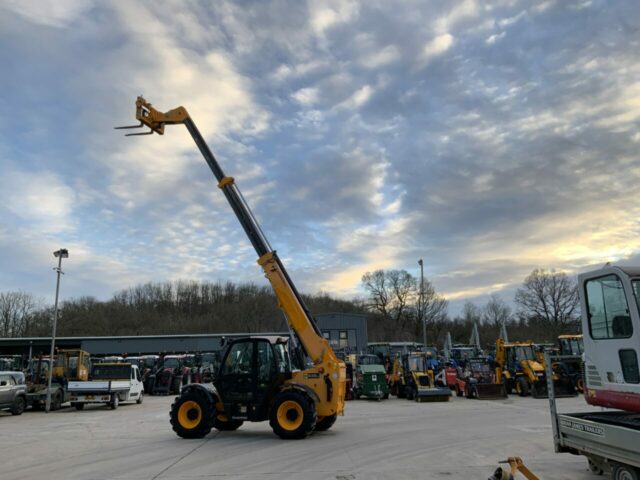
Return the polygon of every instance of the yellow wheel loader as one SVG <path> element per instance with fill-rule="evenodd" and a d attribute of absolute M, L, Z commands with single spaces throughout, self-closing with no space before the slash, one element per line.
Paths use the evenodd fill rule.
<path fill-rule="evenodd" d="M 301 439 L 314 431 L 330 429 L 338 415 L 343 415 L 346 386 L 346 366 L 336 356 L 329 343 L 322 335 L 275 250 L 271 247 L 232 177 L 225 174 L 185 108 L 180 107 L 165 113 L 159 112 L 141 96 L 136 100 L 136 115 L 139 125 L 118 128 L 149 128 L 149 132 L 128 135 L 163 134 L 165 126 L 181 124 L 186 127 L 218 182 L 219 187 L 229 203 L 258 255 L 258 262 L 274 290 L 280 307 L 286 316 L 292 339 L 276 337 L 250 337 L 235 340 L 227 345 L 218 374 L 213 383 L 202 384 L 196 383 L 185 386 L 171 407 L 170 422 L 174 431 L 183 438 L 201 438 L 213 428 L 220 430 L 235 430 L 245 421 L 255 422 L 268 420 L 274 432 L 283 439 Z"/>

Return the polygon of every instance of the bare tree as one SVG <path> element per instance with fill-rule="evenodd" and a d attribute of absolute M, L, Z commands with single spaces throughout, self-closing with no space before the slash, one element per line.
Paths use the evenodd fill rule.
<path fill-rule="evenodd" d="M 535 269 L 524 281 L 522 288 L 518 289 L 515 296 L 515 300 L 524 314 L 557 330 L 576 322 L 579 305 L 579 300 L 577 286 L 565 273 L 540 269 Z"/>
<path fill-rule="evenodd" d="M 510 307 L 506 304 L 498 294 L 492 294 L 489 300 L 483 309 L 482 316 L 484 322 L 495 327 L 499 327 L 507 322 L 511 317 L 512 312 Z"/>
<path fill-rule="evenodd" d="M 23 336 L 30 331 L 31 321 L 39 306 L 39 301 L 34 298 L 31 294 L 19 291 L 7 292 L 0 293 L 0 337 L 18 337 Z"/>
<path fill-rule="evenodd" d="M 482 316 L 482 310 L 475 304 L 473 302 L 467 301 L 464 305 L 462 314 L 462 318 L 466 323 L 471 324 L 477 323 L 481 320 Z"/>

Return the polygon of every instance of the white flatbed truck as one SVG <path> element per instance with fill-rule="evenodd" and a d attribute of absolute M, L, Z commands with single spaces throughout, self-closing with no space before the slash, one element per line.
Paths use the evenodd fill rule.
<path fill-rule="evenodd" d="M 90 381 L 72 381 L 68 383 L 69 400 L 76 409 L 82 410 L 86 404 L 105 404 L 114 409 L 118 408 L 120 403 L 134 401 L 139 404 L 143 402 L 143 385 L 138 366 L 127 363 L 104 363 L 93 365 Z"/>
<path fill-rule="evenodd" d="M 610 471 L 612 480 L 640 480 L 640 414 L 621 410 L 603 409 L 590 412 L 572 413 L 557 413 L 555 392 L 553 388 L 551 369 L 552 362 L 562 361 L 563 356 L 553 356 L 546 352 L 545 357 L 554 444 L 556 453 L 565 452 L 586 457 L 591 471 L 598 476 Z"/>

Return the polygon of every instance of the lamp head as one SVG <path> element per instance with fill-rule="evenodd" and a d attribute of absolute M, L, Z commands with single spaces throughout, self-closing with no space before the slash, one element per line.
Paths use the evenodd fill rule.
<path fill-rule="evenodd" d="M 68 258 L 69 254 L 67 249 L 61 249 L 57 251 L 56 251 L 53 253 L 56 258 L 60 257 L 63 258 Z"/>

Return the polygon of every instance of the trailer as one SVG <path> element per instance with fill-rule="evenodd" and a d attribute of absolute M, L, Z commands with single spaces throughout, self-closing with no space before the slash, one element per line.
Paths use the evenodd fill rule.
<path fill-rule="evenodd" d="M 551 355 L 545 351 L 546 378 L 548 386 L 554 444 L 556 453 L 567 453 L 586 456 L 591 471 L 598 475 L 611 472 L 611 480 L 640 480 L 640 416 L 636 413 L 619 410 L 612 410 L 575 413 L 557 413 L 556 396 L 551 374 L 552 362 L 563 361 L 570 357 Z"/>

